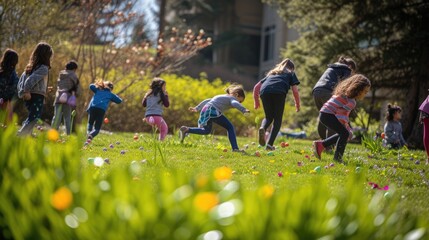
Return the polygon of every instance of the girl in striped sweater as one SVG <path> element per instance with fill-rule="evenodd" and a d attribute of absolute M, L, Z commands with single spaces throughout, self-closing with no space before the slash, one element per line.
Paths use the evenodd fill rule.
<path fill-rule="evenodd" d="M 326 147 L 336 144 L 336 148 L 334 156 L 334 161 L 343 162 L 342 159 L 347 143 L 353 136 L 352 131 L 349 125 L 349 115 L 356 105 L 356 100 L 361 100 L 368 92 L 371 86 L 369 79 L 360 74 L 356 74 L 338 84 L 334 91 L 334 95 L 324 104 L 320 111 L 319 119 L 321 123 L 325 125 L 329 129 L 337 133 L 323 140 L 315 141 L 313 143 L 313 148 L 315 156 L 320 159 L 323 151 Z"/>

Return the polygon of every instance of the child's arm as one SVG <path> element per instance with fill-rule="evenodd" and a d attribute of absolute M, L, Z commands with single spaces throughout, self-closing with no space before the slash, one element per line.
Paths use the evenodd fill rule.
<path fill-rule="evenodd" d="M 212 99 L 210 98 L 204 100 L 195 107 L 196 110 L 199 111 Z"/>
<path fill-rule="evenodd" d="M 387 122 L 384 127 L 384 129 L 385 137 L 388 143 L 399 143 L 399 140 L 397 136 L 395 136 L 393 126 Z"/>
<path fill-rule="evenodd" d="M 169 102 L 169 98 L 167 93 L 165 91 L 162 95 L 161 93 L 161 99 L 163 103 L 163 104 L 165 107 L 169 107 L 170 103 Z"/>
<path fill-rule="evenodd" d="M 122 99 L 118 96 L 117 95 L 112 93 L 112 96 L 111 101 L 116 102 L 114 103 L 120 104 L 122 101 Z"/>
<path fill-rule="evenodd" d="M 39 67 L 32 73 L 28 77 L 25 81 L 24 86 L 24 92 L 29 92 L 38 82 L 43 81 L 44 77 L 48 75 L 48 67 L 44 65 L 42 65 Z"/>
<path fill-rule="evenodd" d="M 145 96 L 142 101 L 142 105 L 143 107 L 147 107 L 147 97 Z"/>
<path fill-rule="evenodd" d="M 239 110 L 243 113 L 249 113 L 250 111 L 244 107 L 241 103 L 236 100 L 232 100 L 231 103 L 231 105 L 235 108 Z"/>
<path fill-rule="evenodd" d="M 254 87 L 253 91 L 254 107 L 256 109 L 258 109 L 260 106 L 260 100 L 259 102 L 260 95 L 260 91 L 262 83 L 260 80 Z"/>
<path fill-rule="evenodd" d="M 90 84 L 89 88 L 91 88 L 89 89 L 95 93 L 99 90 L 98 89 L 95 85 L 96 84 Z"/>
<path fill-rule="evenodd" d="M 300 98 L 298 90 L 298 86 L 297 85 L 293 85 L 292 88 L 293 95 L 294 97 L 296 112 L 299 112 L 300 108 Z"/>

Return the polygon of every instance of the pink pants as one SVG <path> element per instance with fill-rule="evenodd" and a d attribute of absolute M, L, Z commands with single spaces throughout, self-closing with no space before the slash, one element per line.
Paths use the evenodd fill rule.
<path fill-rule="evenodd" d="M 159 140 L 163 141 L 166 136 L 168 131 L 168 127 L 162 116 L 148 116 L 150 117 L 146 117 L 145 120 L 149 125 L 156 127 L 159 131 Z"/>
<path fill-rule="evenodd" d="M 424 118 L 423 121 L 424 126 L 423 137 L 423 143 L 427 154 L 428 160 L 429 158 L 429 118 Z"/>

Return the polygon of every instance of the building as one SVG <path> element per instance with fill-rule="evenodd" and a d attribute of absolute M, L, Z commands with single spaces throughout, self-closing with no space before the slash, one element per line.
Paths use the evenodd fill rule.
<path fill-rule="evenodd" d="M 206 73 L 209 79 L 220 78 L 225 81 L 233 82 L 237 82 L 244 85 L 246 89 L 250 89 L 265 73 L 281 60 L 281 50 L 286 47 L 286 42 L 298 39 L 298 33 L 294 30 L 288 28 L 286 24 L 278 15 L 275 8 L 263 3 L 259 0 L 236 0 L 232 1 L 224 0 L 218 7 L 212 16 L 207 15 L 207 19 L 200 19 L 198 23 L 193 23 L 193 25 L 203 28 L 208 35 L 212 35 L 215 43 L 209 49 L 203 50 L 202 55 L 187 63 L 182 73 L 195 77 L 199 76 L 201 72 Z"/>

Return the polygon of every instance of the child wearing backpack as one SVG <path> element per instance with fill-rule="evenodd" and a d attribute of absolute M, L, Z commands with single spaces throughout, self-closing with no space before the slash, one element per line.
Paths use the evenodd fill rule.
<path fill-rule="evenodd" d="M 67 63 L 64 70 L 60 71 L 59 76 L 57 82 L 57 88 L 56 97 L 54 103 L 55 111 L 54 116 L 52 120 L 52 127 L 58 130 L 58 129 L 63 117 L 67 135 L 71 135 L 71 116 L 72 106 L 67 103 L 70 97 L 78 95 L 79 85 L 79 80 L 76 74 L 76 71 L 78 67 L 77 62 L 72 60 Z"/>

